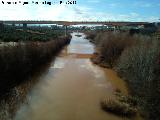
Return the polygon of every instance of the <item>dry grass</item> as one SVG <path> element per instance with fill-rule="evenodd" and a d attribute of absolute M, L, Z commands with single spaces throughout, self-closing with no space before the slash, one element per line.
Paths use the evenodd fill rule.
<path fill-rule="evenodd" d="M 94 31 L 90 32 L 85 32 L 86 35 L 86 39 L 89 39 L 91 41 L 89 42 L 94 42 L 94 39 L 97 35 L 98 34 Z"/>
<path fill-rule="evenodd" d="M 115 98 L 106 98 L 101 101 L 101 106 L 104 111 L 110 112 L 117 115 L 125 117 L 133 117 L 137 114 L 138 108 L 138 99 L 134 97 L 130 96 L 123 95 L 119 89 L 116 89 L 115 92 Z"/>
<path fill-rule="evenodd" d="M 101 101 L 101 105 L 102 109 L 108 112 L 110 112 L 120 116 L 127 117 L 132 117 L 136 115 L 137 111 L 137 110 L 136 108 L 131 106 L 130 104 L 125 101 L 126 102 L 122 101 L 124 102 L 115 99 L 109 98 L 107 98 Z"/>

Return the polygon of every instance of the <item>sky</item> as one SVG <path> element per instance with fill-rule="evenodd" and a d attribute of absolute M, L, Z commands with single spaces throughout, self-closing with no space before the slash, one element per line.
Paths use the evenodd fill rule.
<path fill-rule="evenodd" d="M 76 4 L 66 4 L 66 0 L 61 0 L 63 4 L 60 4 L 60 0 L 0 0 L 0 20 L 42 20 L 63 21 L 133 21 L 138 22 L 136 21 L 156 22 L 160 21 L 160 0 L 76 0 Z M 52 2 L 52 5 L 44 4 L 41 3 L 45 1 L 50 2 Z M 17 4 L 9 4 L 6 2 L 17 2 Z M 23 3 L 28 1 L 30 3 L 28 4 L 23 5 Z M 36 5 L 35 2 L 40 2 Z"/>

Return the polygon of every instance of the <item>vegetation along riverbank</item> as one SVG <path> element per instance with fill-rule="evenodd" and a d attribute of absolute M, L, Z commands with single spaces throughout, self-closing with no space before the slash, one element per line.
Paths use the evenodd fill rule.
<path fill-rule="evenodd" d="M 62 47 L 70 42 L 71 36 L 67 35 L 68 36 L 63 36 L 63 34 L 58 32 L 55 32 L 51 30 L 47 29 L 48 30 L 42 29 L 38 30 L 34 28 L 34 31 L 30 32 L 26 32 L 23 30 L 18 30 L 14 28 L 7 26 L 6 27 L 2 32 L 1 30 L 0 39 L 3 43 L 4 44 L 0 44 L 0 77 L 0 93 L 4 93 L 23 81 L 30 77 L 34 71 L 35 72 L 41 66 L 48 62 L 51 58 L 55 56 L 58 51 L 61 50 Z M 41 36 L 40 31 L 45 31 L 43 34 L 47 37 Z M 15 43 L 11 44 L 8 44 L 9 41 Z M 29 31 L 29 29 L 26 30 Z M 46 35 L 45 32 L 47 33 Z"/>
<path fill-rule="evenodd" d="M 160 93 L 159 88 L 160 90 L 160 72 L 159 74 L 160 68 L 160 43 L 157 37 L 138 34 L 130 35 L 129 33 L 125 32 L 97 32 L 93 31 L 87 33 L 87 38 L 90 38 L 90 41 L 94 43 L 97 49 L 97 50 L 94 54 L 94 55 L 91 59 L 94 63 L 104 67 L 111 68 L 113 68 L 119 75 L 121 77 L 127 82 L 130 89 L 130 94 L 138 106 L 137 108 L 143 117 L 148 120 L 159 120 L 160 106 L 160 96 L 159 98 Z M 123 115 L 125 112 L 126 114 L 126 108 L 128 112 L 126 115 L 132 115 L 136 111 L 135 109 L 131 109 L 130 104 L 122 102 L 116 101 L 111 101 L 107 98 L 109 100 L 103 100 L 101 104 L 103 109 L 116 113 L 121 111 Z M 126 106 L 128 106 L 129 110 Z M 127 98 L 128 100 L 128 95 Z"/>

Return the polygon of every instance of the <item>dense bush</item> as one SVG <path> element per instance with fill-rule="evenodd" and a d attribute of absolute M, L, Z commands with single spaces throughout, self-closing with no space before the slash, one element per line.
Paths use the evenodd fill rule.
<path fill-rule="evenodd" d="M 133 38 L 127 34 L 125 33 L 116 33 L 108 32 L 104 32 L 102 33 L 98 33 L 94 39 L 91 41 L 95 41 L 94 42 L 98 48 L 99 55 L 99 59 L 100 61 L 109 65 L 109 67 L 111 67 L 115 65 L 117 60 L 123 51 L 126 47 L 130 47 L 132 45 L 136 43 L 136 40 L 133 41 L 132 39 L 133 39 L 135 38 Z"/>
<path fill-rule="evenodd" d="M 58 37 L 63 35 L 64 33 L 63 31 L 59 31 L 53 30 L 50 28 L 32 27 L 34 28 L 30 27 L 25 30 L 24 31 L 22 27 L 18 28 L 9 26 L 5 26 L 3 30 L 0 30 L 0 41 L 6 42 L 10 42 L 27 41 L 41 41 L 45 42 L 50 40 L 53 39 L 57 39 Z"/>
<path fill-rule="evenodd" d="M 86 32 L 87 36 L 86 35 L 86 39 L 90 39 L 93 43 L 95 36 L 96 38 L 97 33 L 95 31 L 89 32 L 90 31 Z"/>
<path fill-rule="evenodd" d="M 65 38 L 61 38 L 54 40 L 53 40 L 46 42 L 36 42 L 20 43 L 16 43 L 16 45 L 14 46 L 8 45 L 0 46 L 0 84 L 0 93 L 3 92 L 4 92 L 12 87 L 17 84 L 21 82 L 31 75 L 35 70 L 52 58 L 53 54 L 54 56 L 58 50 L 60 50 L 61 47 L 70 42 L 70 38 L 64 37 Z"/>
<path fill-rule="evenodd" d="M 158 114 L 160 113 L 160 109 L 159 111 L 160 105 L 160 96 L 159 98 L 160 92 L 160 84 L 159 79 L 160 74 L 158 73 L 160 68 L 159 60 L 160 52 L 160 46 L 159 41 L 152 39 L 149 40 L 153 42 L 149 44 L 145 41 L 142 42 L 142 43 L 132 47 L 125 50 L 124 51 L 121 56 L 117 66 L 116 68 L 120 75 L 125 77 L 127 80 L 132 92 L 134 92 L 132 94 L 137 96 L 141 98 L 142 101 L 139 102 L 143 104 L 141 104 L 144 110 L 146 110 L 149 112 L 149 116 L 148 116 L 150 120 L 158 120 L 159 118 Z"/>
<path fill-rule="evenodd" d="M 100 44 L 99 42 L 100 54 L 102 55 L 103 59 L 104 62 L 109 64 L 112 67 L 115 63 L 118 58 L 126 47 L 130 46 L 130 44 L 132 41 L 131 42 L 129 37 L 130 36 L 128 36 L 124 34 L 120 35 L 119 33 L 111 33 L 109 34 L 103 34 L 103 37 L 101 39 Z"/>
<path fill-rule="evenodd" d="M 160 96 L 159 98 L 160 92 L 160 44 L 159 40 L 153 37 L 146 36 L 140 35 L 135 35 L 137 34 L 130 36 L 129 34 L 123 33 L 97 33 L 96 37 L 94 37 L 94 42 L 99 49 L 98 54 L 97 56 L 100 63 L 110 64 L 110 66 L 115 68 L 119 75 L 125 79 L 128 83 L 131 93 L 134 97 L 138 98 L 138 104 L 140 105 L 141 109 L 144 113 L 143 114 L 145 115 L 146 119 L 153 120 L 159 120 L 160 109 Z"/>

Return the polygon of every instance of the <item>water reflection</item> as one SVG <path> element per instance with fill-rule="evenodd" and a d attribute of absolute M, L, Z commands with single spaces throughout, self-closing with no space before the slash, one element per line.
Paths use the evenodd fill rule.
<path fill-rule="evenodd" d="M 27 96 L 27 95 L 29 92 L 34 86 L 35 85 L 39 82 L 41 77 L 47 73 L 48 73 L 48 68 L 50 67 L 50 63 L 48 63 L 43 66 L 41 66 L 41 68 L 32 75 L 32 78 L 28 78 L 28 80 L 22 83 L 14 88 L 9 92 L 3 96 L 1 96 L 0 101 L 0 120 L 11 120 L 13 119 L 15 115 L 17 110 L 18 110 L 20 106 L 24 104 L 28 104 L 28 103 L 30 100 L 30 96 Z"/>
<path fill-rule="evenodd" d="M 94 48 L 92 44 L 88 42 L 90 41 L 86 40 L 85 39 L 85 35 L 83 33 L 79 33 L 79 35 L 83 35 L 80 37 L 74 36 L 78 33 L 72 33 L 72 39 L 71 43 L 68 47 L 68 53 L 74 53 L 78 54 L 79 53 L 88 54 L 92 54 L 94 50 Z"/>
<path fill-rule="evenodd" d="M 122 118 L 113 115 L 102 111 L 99 104 L 101 98 L 105 96 L 113 96 L 113 92 L 116 86 L 113 86 L 114 82 L 111 82 L 105 71 L 101 68 L 97 66 L 93 65 L 89 59 L 94 51 L 93 45 L 87 40 L 85 40 L 85 35 L 81 33 L 82 37 L 74 36 L 78 33 L 72 33 L 72 40 L 69 46 L 65 47 L 62 51 L 60 55 L 56 58 L 55 63 L 51 63 L 47 73 L 43 77 L 39 78 L 42 79 L 32 88 L 27 96 L 28 100 L 27 104 L 23 104 L 17 112 L 14 119 L 17 120 L 107 120 L 105 119 L 112 120 L 121 120 Z M 125 84 L 120 79 L 121 86 L 126 90 Z"/>

